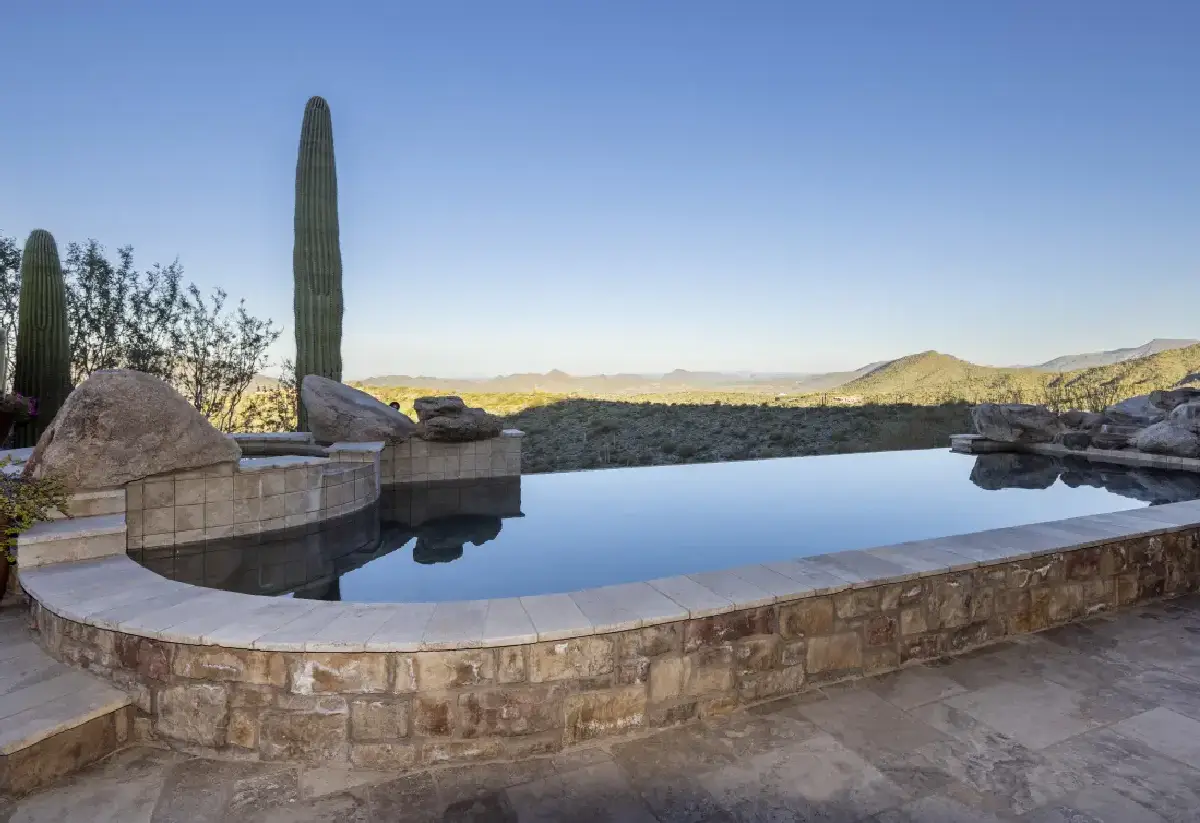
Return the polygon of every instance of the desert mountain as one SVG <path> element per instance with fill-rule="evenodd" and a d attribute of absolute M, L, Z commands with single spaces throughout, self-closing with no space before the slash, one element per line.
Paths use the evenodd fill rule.
<path fill-rule="evenodd" d="M 1110 365 L 1120 362 L 1147 357 L 1159 353 L 1188 347 L 1200 344 L 1200 340 L 1190 339 L 1156 339 L 1140 346 L 1131 348 L 1121 348 L 1097 352 L 1060 356 L 1034 367 L 1044 371 L 1061 372 Z"/>

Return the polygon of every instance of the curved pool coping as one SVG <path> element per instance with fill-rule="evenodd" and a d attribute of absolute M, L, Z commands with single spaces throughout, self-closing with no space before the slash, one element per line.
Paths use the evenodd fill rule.
<path fill-rule="evenodd" d="M 555 594 L 465 601 L 385 603 L 334 603 L 225 592 L 172 581 L 146 569 L 124 554 L 21 570 L 20 584 L 41 606 L 60 617 L 87 626 L 174 643 L 273 652 L 413 652 L 502 647 L 620 632 L 952 573 L 1200 526 L 1199 500 L 834 553 Z M 86 535 L 89 517 L 68 521 Z"/>

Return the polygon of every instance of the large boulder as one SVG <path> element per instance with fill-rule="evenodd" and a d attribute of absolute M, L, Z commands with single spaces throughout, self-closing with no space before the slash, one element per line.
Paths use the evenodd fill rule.
<path fill-rule="evenodd" d="M 1003 442 L 1028 443 L 1050 443 L 1065 427 L 1055 414 L 1044 406 L 1024 404 L 1002 404 L 984 403 L 974 407 L 972 411 L 972 421 L 976 431 L 987 439 Z"/>
<path fill-rule="evenodd" d="M 372 442 L 376 441 L 395 442 L 408 440 L 417 428 L 411 419 L 366 393 L 336 381 L 310 374 L 304 377 L 301 390 L 301 398 L 308 415 L 309 425 L 316 442 L 326 444 L 337 442 Z"/>
<path fill-rule="evenodd" d="M 1143 429 L 1138 435 L 1135 442 L 1137 448 L 1142 452 L 1180 457 L 1195 458 L 1200 457 L 1200 419 L 1182 420 L 1173 419 L 1160 422 Z"/>
<path fill-rule="evenodd" d="M 1174 406 L 1168 416 L 1168 420 L 1187 426 L 1200 425 L 1200 402 L 1190 402 Z"/>
<path fill-rule="evenodd" d="M 1104 422 L 1104 416 L 1101 414 L 1077 410 L 1070 410 L 1059 415 L 1059 419 L 1068 429 L 1091 430 L 1098 429 Z"/>
<path fill-rule="evenodd" d="M 1123 425 L 1148 426 L 1161 421 L 1166 417 L 1166 410 L 1154 404 L 1151 394 L 1132 397 L 1107 407 L 1103 413 L 1109 422 Z"/>
<path fill-rule="evenodd" d="M 439 442 L 468 442 L 489 439 L 499 436 L 503 428 L 503 420 L 480 409 L 469 407 L 458 396 L 418 397 L 414 402 L 414 408 L 418 414 L 417 435 L 424 440 Z"/>
<path fill-rule="evenodd" d="M 131 370 L 96 371 L 70 394 L 66 401 L 40 439 L 26 465 L 26 474 L 37 478 L 51 473 L 61 478 L 70 491 L 110 488 L 164 472 L 188 470 L 237 461 L 242 456 L 238 444 L 211 425 L 185 398 L 157 377 Z"/>
<path fill-rule="evenodd" d="M 1200 389 L 1187 387 L 1176 389 L 1151 392 L 1148 396 L 1151 403 L 1165 412 L 1169 412 L 1181 405 L 1200 401 Z"/>

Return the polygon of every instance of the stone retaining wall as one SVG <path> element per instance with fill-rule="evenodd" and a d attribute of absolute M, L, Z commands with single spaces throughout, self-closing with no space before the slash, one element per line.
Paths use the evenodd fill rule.
<path fill-rule="evenodd" d="M 110 631 L 64 619 L 35 602 L 34 613 L 46 647 L 58 658 L 107 676 L 135 696 L 141 732 L 190 747 L 265 760 L 335 761 L 382 769 L 550 752 L 579 742 L 645 728 L 671 725 L 839 680 L 878 673 L 1132 604 L 1194 591 L 1200 581 L 1200 527 L 1161 528 L 1158 534 L 1094 541 L 1086 546 L 880 585 L 854 584 L 776 603 L 627 630 L 510 646 L 442 651 L 311 653 L 188 645 Z"/>

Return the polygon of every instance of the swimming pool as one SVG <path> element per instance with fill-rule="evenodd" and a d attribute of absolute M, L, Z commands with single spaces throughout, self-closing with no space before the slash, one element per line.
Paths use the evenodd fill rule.
<path fill-rule="evenodd" d="M 377 506 L 307 533 L 272 535 L 270 539 L 237 538 L 174 548 L 131 550 L 129 556 L 166 577 L 198 585 L 248 593 L 363 602 L 446 601 L 547 594 L 788 559 L 839 550 L 857 549 L 1200 498 L 1200 475 L 1126 468 L 1018 454 L 967 456 L 940 449 L 610 470 L 427 484 L 385 489 Z"/>

